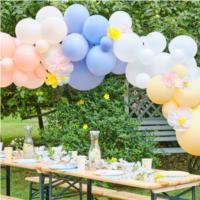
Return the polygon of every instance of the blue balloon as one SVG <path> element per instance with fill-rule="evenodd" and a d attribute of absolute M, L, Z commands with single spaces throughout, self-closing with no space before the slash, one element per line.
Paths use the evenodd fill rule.
<path fill-rule="evenodd" d="M 94 15 L 89 17 L 88 17 L 84 24 L 83 29 L 83 34 L 89 42 L 93 43 L 94 44 L 99 44 L 101 38 L 106 35 L 109 24 L 108 20 L 104 17 L 100 15 Z"/>
<path fill-rule="evenodd" d="M 100 46 L 95 46 L 89 51 L 87 57 L 86 56 L 86 61 L 88 68 L 90 71 L 92 73 L 97 76 L 102 76 L 107 74 L 111 72 L 111 71 L 114 67 L 116 63 L 116 58 L 112 52 L 112 51 L 107 52 L 103 51 L 102 50 Z"/>
<path fill-rule="evenodd" d="M 66 9 L 66 10 L 64 14 L 64 19 L 67 25 L 70 34 L 71 33 L 81 33 L 83 28 L 83 25 L 86 20 L 89 16 L 89 13 L 87 9 L 83 5 L 79 4 L 74 4 L 70 6 Z"/>
<path fill-rule="evenodd" d="M 80 34 L 76 33 L 72 33 L 65 37 L 65 38 L 62 43 L 62 48 L 65 56 L 68 58 L 72 61 L 79 61 L 85 58 L 86 55 L 88 51 L 89 47 L 87 40 Z"/>
<path fill-rule="evenodd" d="M 70 78 L 69 85 L 75 89 L 82 91 L 85 91 L 90 90 L 100 85 L 104 78 L 104 76 L 96 76 L 89 71 L 86 65 L 86 64 L 85 60 L 78 62 L 74 62 L 73 65 L 74 65 L 74 69 L 70 76 Z"/>
<path fill-rule="evenodd" d="M 111 50 L 111 49 L 113 45 L 113 41 L 109 38 L 105 36 L 101 39 L 100 44 L 101 48 L 103 51 L 107 51 Z"/>
<path fill-rule="evenodd" d="M 112 69 L 112 73 L 119 75 L 125 74 L 126 66 L 127 66 L 127 62 L 124 62 L 118 59 L 117 60 L 115 67 Z"/>

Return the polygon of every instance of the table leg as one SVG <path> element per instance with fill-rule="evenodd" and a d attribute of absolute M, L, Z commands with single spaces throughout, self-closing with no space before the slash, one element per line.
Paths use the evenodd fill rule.
<path fill-rule="evenodd" d="M 10 196 L 10 166 L 6 166 L 6 195 L 9 196 Z"/>
<path fill-rule="evenodd" d="M 151 200 L 157 200 L 157 194 L 152 192 L 151 193 Z"/>
<path fill-rule="evenodd" d="M 195 200 L 196 198 L 195 191 L 195 187 L 194 185 L 191 189 L 192 191 L 192 200 Z"/>
<path fill-rule="evenodd" d="M 92 200 L 93 199 L 92 196 L 92 180 L 89 180 L 88 178 L 87 183 L 87 200 Z"/>
<path fill-rule="evenodd" d="M 39 175 L 39 188 L 40 200 L 44 200 L 44 176 L 41 172 Z"/>
<path fill-rule="evenodd" d="M 49 174 L 49 200 L 53 199 L 52 198 L 52 174 Z"/>

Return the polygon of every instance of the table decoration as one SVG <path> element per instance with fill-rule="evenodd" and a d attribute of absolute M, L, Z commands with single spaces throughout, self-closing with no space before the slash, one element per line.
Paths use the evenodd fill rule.
<path fill-rule="evenodd" d="M 150 158 L 143 158 L 142 161 L 142 166 L 147 169 L 151 170 L 152 168 L 152 159 Z"/>
<path fill-rule="evenodd" d="M 12 159 L 13 148 L 11 147 L 5 147 L 4 150 L 5 159 L 8 161 L 11 161 Z"/>
<path fill-rule="evenodd" d="M 82 155 L 80 156 L 78 156 L 77 159 L 78 169 L 83 170 L 85 170 L 86 166 L 87 157 Z"/>
<path fill-rule="evenodd" d="M 13 162 L 21 164 L 37 164 L 39 161 L 35 159 L 17 159 L 13 161 Z"/>
<path fill-rule="evenodd" d="M 3 142 L 0 142 L 0 152 L 2 152 L 3 148 Z"/>

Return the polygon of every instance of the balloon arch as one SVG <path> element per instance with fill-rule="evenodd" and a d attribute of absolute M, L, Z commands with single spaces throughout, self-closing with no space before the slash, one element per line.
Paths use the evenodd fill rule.
<path fill-rule="evenodd" d="M 79 4 L 74 4 L 66 9 L 64 16 L 56 7 L 50 6 L 44 7 L 37 12 L 35 19 L 29 18 L 23 19 L 17 23 L 15 30 L 16 38 L 10 36 L 9 34 L 1 32 L 0 36 L 1 40 L 0 69 L 1 76 L 0 87 L 6 87 L 13 83 L 17 86 L 32 89 L 42 86 L 44 82 L 48 85 L 54 88 L 67 84 L 78 90 L 85 91 L 95 88 L 104 80 L 105 75 L 112 73 L 119 75 L 125 74 L 128 82 L 134 86 L 142 89 L 146 89 L 147 95 L 152 102 L 163 105 L 162 110 L 165 117 L 170 125 L 175 129 L 178 142 L 183 149 L 191 154 L 200 156 L 200 148 L 199 144 L 200 138 L 199 126 L 200 122 L 200 71 L 194 58 L 197 53 L 197 43 L 190 37 L 185 35 L 181 35 L 174 38 L 169 42 L 168 47 L 169 52 L 163 52 L 166 48 L 167 44 L 166 40 L 163 34 L 159 32 L 152 32 L 145 36 L 139 36 L 132 31 L 132 20 L 128 13 L 121 11 L 113 12 L 108 21 L 104 16 L 98 15 L 94 15 L 90 16 L 87 8 Z"/>

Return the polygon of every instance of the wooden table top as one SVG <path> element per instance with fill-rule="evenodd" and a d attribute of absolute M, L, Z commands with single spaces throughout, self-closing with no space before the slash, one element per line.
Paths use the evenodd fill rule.
<path fill-rule="evenodd" d="M 162 188 L 174 186 L 178 186 L 191 183 L 199 183 L 200 185 L 200 176 L 198 175 L 191 174 L 184 178 L 182 178 L 178 180 L 169 181 L 149 182 L 139 181 L 131 179 L 117 179 L 107 178 L 97 175 L 95 175 L 93 171 L 86 170 L 84 171 L 69 171 L 53 170 L 48 168 L 48 166 L 42 163 L 34 164 L 33 165 L 27 164 L 21 164 L 13 162 L 4 161 L 0 161 L 0 164 L 6 166 L 16 167 L 21 168 L 33 170 L 37 171 L 39 173 L 49 174 L 50 173 L 68 176 L 78 177 L 86 179 L 94 180 L 104 182 L 116 184 L 126 186 L 139 188 L 152 190 Z"/>

